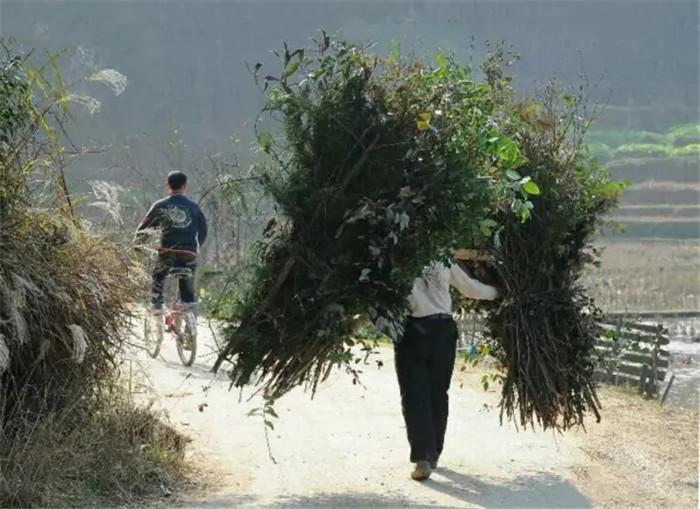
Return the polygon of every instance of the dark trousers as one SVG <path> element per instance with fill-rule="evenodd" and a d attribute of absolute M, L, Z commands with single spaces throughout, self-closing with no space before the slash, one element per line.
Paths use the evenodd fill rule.
<path fill-rule="evenodd" d="M 453 319 L 447 315 L 434 315 L 426 318 L 408 318 L 402 340 L 395 344 L 395 364 L 401 395 L 402 407 L 410 448 L 410 461 L 437 461 L 443 449 L 448 413 L 448 393 L 456 355 L 457 328 Z"/>
<path fill-rule="evenodd" d="M 156 307 L 162 306 L 164 301 L 163 292 L 164 282 L 171 268 L 188 268 L 192 270 L 192 277 L 188 278 L 179 278 L 179 284 L 180 300 L 185 303 L 193 303 L 196 301 L 194 281 L 194 273 L 196 269 L 196 255 L 163 252 L 159 254 L 155 268 L 152 273 L 152 304 Z"/>

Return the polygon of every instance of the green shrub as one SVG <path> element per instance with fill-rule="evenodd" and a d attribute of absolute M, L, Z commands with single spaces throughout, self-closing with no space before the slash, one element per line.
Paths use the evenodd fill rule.
<path fill-rule="evenodd" d="M 669 142 L 676 147 L 693 144 L 700 144 L 700 124 L 685 124 L 683 125 L 675 126 L 669 131 L 668 136 Z"/>
<path fill-rule="evenodd" d="M 611 129 L 601 129 L 599 130 L 592 130 L 586 134 L 586 141 L 589 143 L 603 143 L 613 148 L 628 144 L 636 143 L 647 144 L 662 144 L 666 142 L 666 138 L 664 134 L 647 131 L 639 130 Z"/>
<path fill-rule="evenodd" d="M 629 143 L 619 146 L 615 151 L 615 155 L 628 156 L 664 156 L 669 155 L 672 148 L 666 145 L 650 143 Z"/>
<path fill-rule="evenodd" d="M 692 143 L 687 145 L 675 147 L 670 151 L 673 156 L 696 156 L 700 155 L 700 143 Z"/>
<path fill-rule="evenodd" d="M 588 143 L 587 146 L 588 150 L 592 156 L 596 157 L 602 160 L 606 160 L 612 157 L 615 151 L 608 145 L 604 143 L 596 142 Z"/>

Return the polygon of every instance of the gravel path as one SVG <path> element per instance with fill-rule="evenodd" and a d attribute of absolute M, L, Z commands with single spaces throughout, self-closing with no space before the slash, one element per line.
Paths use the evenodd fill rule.
<path fill-rule="evenodd" d="M 518 431 L 511 425 L 499 426 L 496 390 L 482 391 L 478 382 L 480 375 L 470 370 L 455 373 L 451 395 L 451 413 L 441 465 L 429 480 L 420 484 L 409 478 L 408 452 L 390 348 L 380 348 L 365 367 L 361 386 L 352 384 L 349 376 L 337 372 L 321 387 L 313 400 L 301 390 L 295 390 L 277 403 L 278 418 L 269 432 L 269 452 L 262 418 L 246 414 L 262 404 L 258 397 L 248 401 L 252 390 L 230 391 L 224 374 L 213 375 L 207 370 L 213 361 L 213 338 L 205 327 L 200 331 L 201 353 L 192 369 L 180 366 L 173 344 L 165 344 L 159 360 L 138 353 L 135 364 L 143 371 L 157 408 L 165 410 L 174 426 L 192 438 L 189 457 L 203 475 L 203 487 L 193 494 L 180 496 L 177 501 L 186 507 L 253 507 L 260 508 L 309 507 L 597 507 L 620 502 L 619 486 L 612 486 L 603 467 L 596 470 L 594 443 L 578 431 L 559 436 L 551 432 Z M 630 506 L 644 506 L 644 500 L 626 499 Z"/>

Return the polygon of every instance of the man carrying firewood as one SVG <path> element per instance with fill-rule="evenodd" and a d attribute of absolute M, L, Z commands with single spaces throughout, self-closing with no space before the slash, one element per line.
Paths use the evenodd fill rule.
<path fill-rule="evenodd" d="M 416 465 L 410 477 L 419 481 L 427 479 L 435 468 L 443 448 L 448 415 L 448 392 L 455 361 L 458 333 L 456 324 L 452 316 L 452 303 L 449 286 L 453 286 L 468 298 L 492 300 L 498 297 L 499 293 L 495 287 L 484 284 L 468 275 L 456 264 L 434 263 L 424 269 L 422 276 L 416 279 L 409 297 L 410 313 L 406 320 L 403 333 L 395 344 L 395 366 L 400 389 L 403 414 L 410 446 L 410 461 Z M 480 256 L 474 251 L 461 250 L 456 253 L 458 259 L 476 259 Z"/>

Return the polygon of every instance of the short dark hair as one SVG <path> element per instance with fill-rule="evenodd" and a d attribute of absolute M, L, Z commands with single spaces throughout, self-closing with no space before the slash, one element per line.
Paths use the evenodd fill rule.
<path fill-rule="evenodd" d="M 168 174 L 167 181 L 169 188 L 174 191 L 177 191 L 183 188 L 187 183 L 187 176 L 183 172 L 177 171 L 173 171 Z"/>

